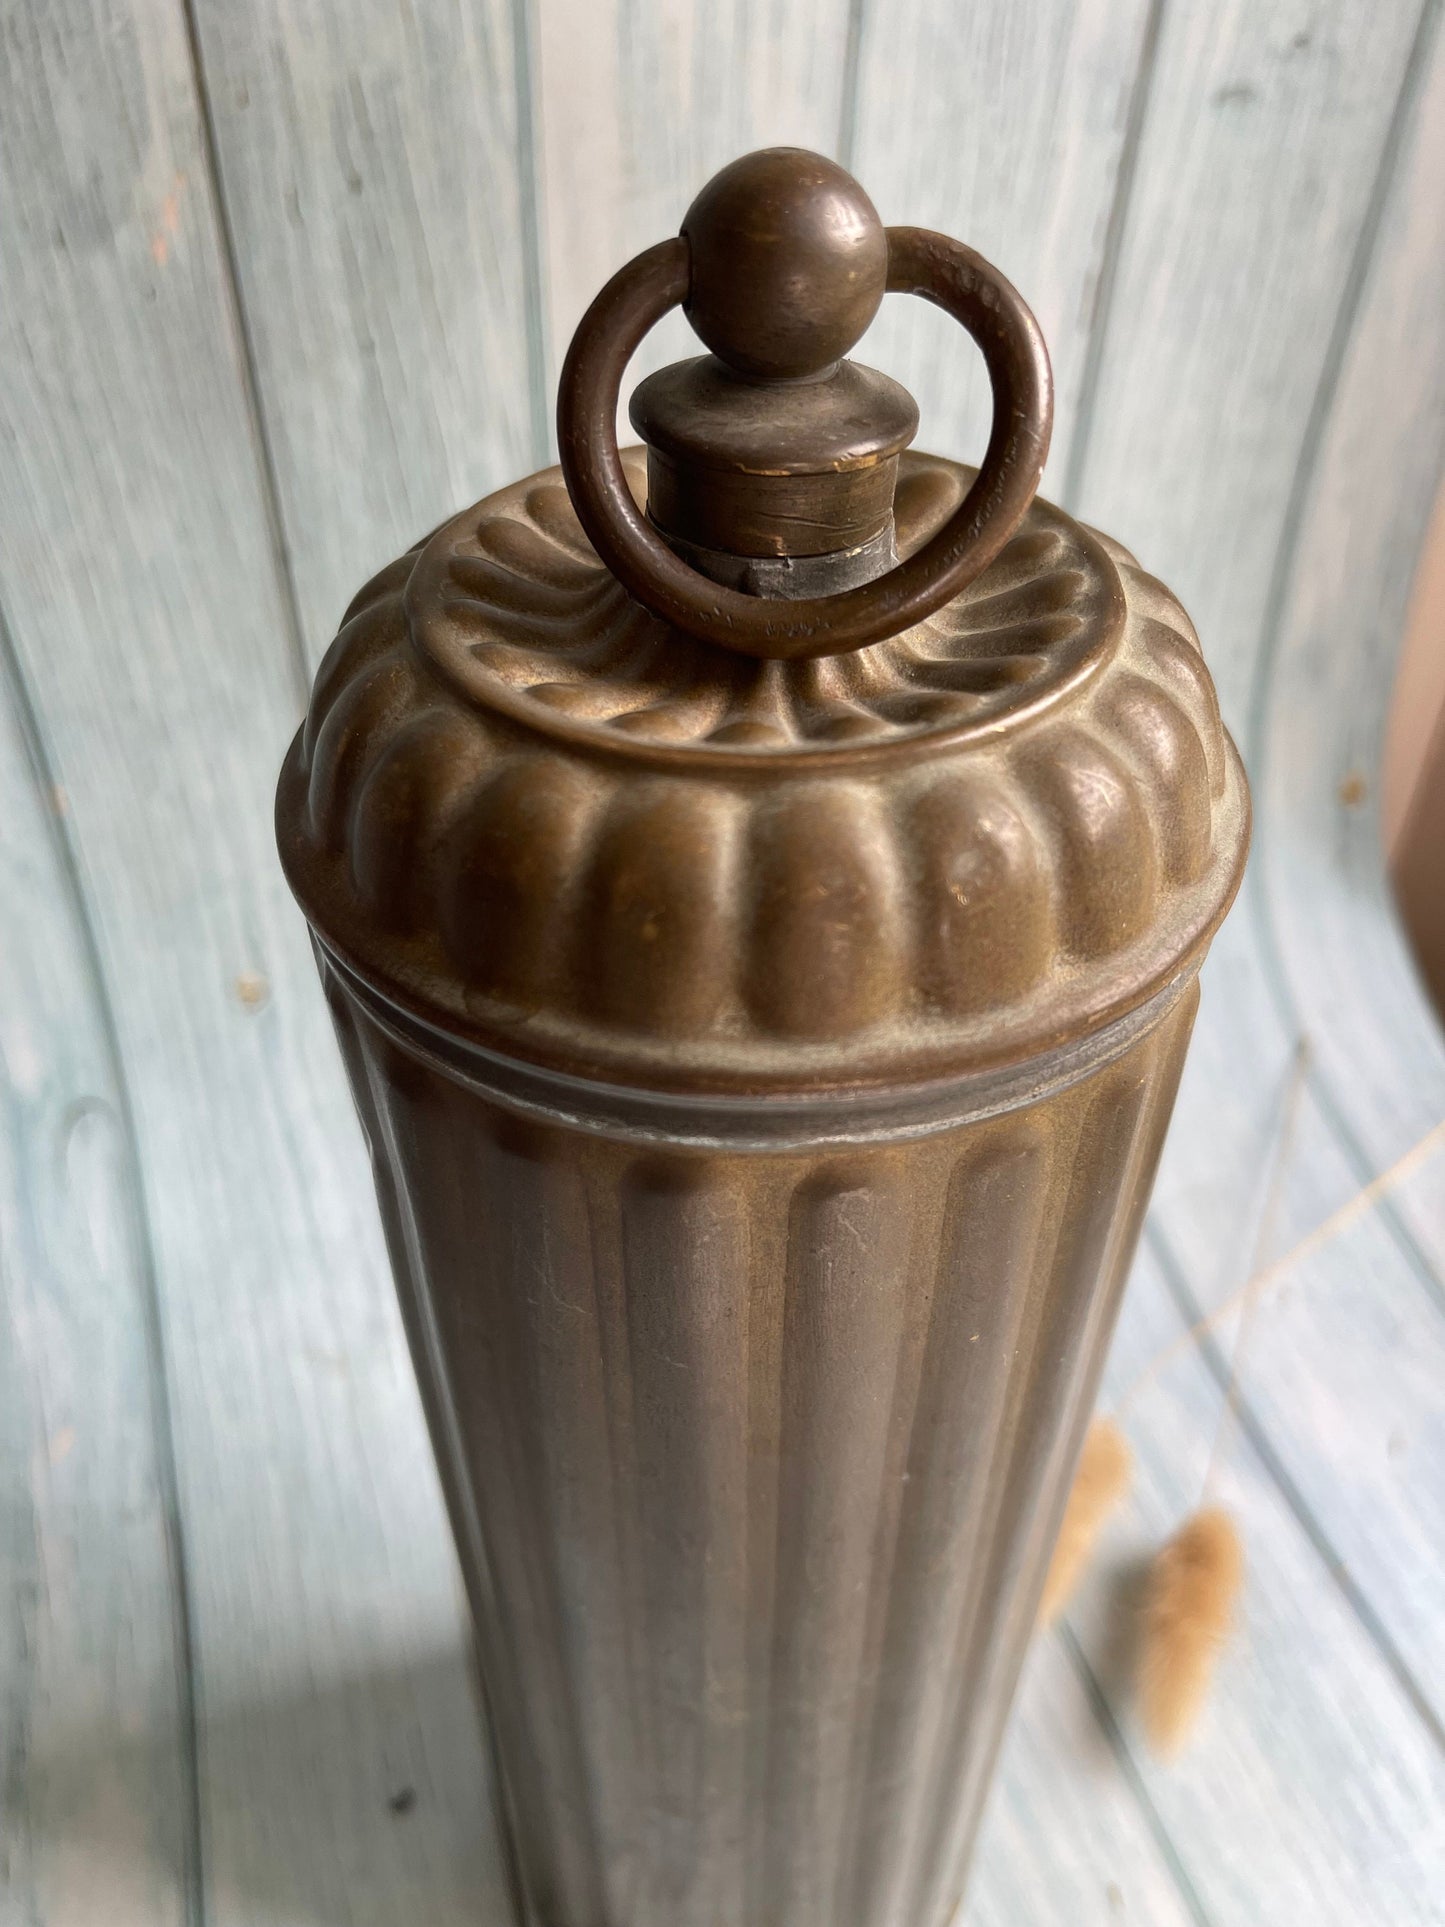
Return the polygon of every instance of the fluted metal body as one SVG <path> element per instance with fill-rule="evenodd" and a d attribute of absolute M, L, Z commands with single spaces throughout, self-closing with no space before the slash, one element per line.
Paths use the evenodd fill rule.
<path fill-rule="evenodd" d="M 523 1918 L 531 1926 L 930 1927 L 954 1907 L 1171 1105 L 1197 997 L 1192 976 L 1125 1029 L 1054 1061 L 1031 1092 L 975 1081 L 901 1118 L 862 1098 L 778 1120 L 744 1104 L 659 1116 L 622 1095 L 588 1126 L 555 1090 L 498 1076 L 498 1061 L 400 1017 L 324 953 L 323 973 L 367 1135 L 403 1305 L 474 1609 Z"/>
<path fill-rule="evenodd" d="M 395 1272 L 471 1594 L 522 1927 L 941 1927 L 955 1905 L 1182 1064 L 1202 957 L 1239 884 L 1248 836 L 1248 790 L 1187 615 L 1127 550 L 1033 496 L 1048 445 L 1051 383 L 1038 325 L 998 271 L 946 236 L 883 227 L 862 189 L 826 158 L 777 149 L 734 163 L 698 196 L 677 239 L 647 250 L 609 281 L 580 324 L 559 383 L 559 468 L 517 481 L 458 514 L 360 591 L 321 667 L 277 792 L 278 847 L 311 928 L 370 1146 Z M 978 471 L 907 448 L 916 412 L 895 384 L 841 360 L 888 288 L 925 294 L 974 335 L 994 387 L 995 425 Z M 643 329 L 680 300 L 716 358 L 656 377 L 634 411 L 649 453 L 615 448 L 618 384 Z"/>

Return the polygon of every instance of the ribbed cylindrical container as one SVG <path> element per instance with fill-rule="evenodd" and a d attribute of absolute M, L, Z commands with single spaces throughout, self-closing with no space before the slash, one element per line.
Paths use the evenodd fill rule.
<path fill-rule="evenodd" d="M 1019 296 L 964 248 L 912 229 L 883 231 L 861 191 L 828 162 L 781 151 L 729 169 L 697 202 L 686 239 L 648 251 L 598 297 L 563 375 L 563 466 L 506 487 L 447 523 L 362 590 L 322 666 L 277 795 L 280 852 L 308 920 L 369 1147 L 401 1301 L 473 1608 L 521 1927 L 942 1927 L 955 1905 L 1170 1112 L 1208 944 L 1239 885 L 1248 795 L 1188 618 L 1127 552 L 1032 496 L 1048 438 L 1048 363 Z M 837 359 L 877 307 L 886 278 L 947 305 L 985 346 L 1000 417 L 981 471 L 903 451 L 914 417 L 901 389 Z M 675 555 L 637 514 L 648 472 L 610 446 L 616 379 L 637 329 L 691 289 L 720 360 L 653 378 L 637 418 L 661 447 Z"/>
<path fill-rule="evenodd" d="M 885 1927 L 946 1920 L 954 1907 L 1179 1075 L 1197 996 L 1191 982 L 1114 1058 L 1016 1108 L 909 1135 L 858 1106 L 851 1143 L 755 1148 L 657 1142 L 640 1119 L 605 1133 L 519 1111 L 490 1088 L 486 1062 L 445 1057 L 322 964 L 371 1149 L 396 1278 L 470 1589 L 527 1922 Z M 663 1117 L 650 1126 L 746 1137 L 747 1119 Z"/>

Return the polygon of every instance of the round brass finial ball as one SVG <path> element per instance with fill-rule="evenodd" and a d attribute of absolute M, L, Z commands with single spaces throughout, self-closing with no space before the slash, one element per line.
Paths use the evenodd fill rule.
<path fill-rule="evenodd" d="M 796 378 L 820 372 L 846 354 L 873 320 L 885 291 L 888 256 L 887 234 L 867 194 L 845 170 L 826 158 L 802 149 L 772 148 L 745 155 L 717 173 L 692 203 L 680 229 L 690 249 L 690 291 L 684 307 L 692 326 L 707 347 L 738 373 L 757 378 Z"/>

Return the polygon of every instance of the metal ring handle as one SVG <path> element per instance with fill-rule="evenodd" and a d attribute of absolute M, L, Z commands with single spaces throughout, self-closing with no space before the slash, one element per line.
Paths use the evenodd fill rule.
<path fill-rule="evenodd" d="M 559 382 L 557 423 L 561 464 L 575 510 L 598 555 L 635 599 L 667 622 L 699 639 L 756 657 L 794 660 L 838 654 L 877 642 L 928 617 L 985 570 L 1014 532 L 1034 497 L 1045 463 L 1052 425 L 1052 375 L 1039 325 L 1013 286 L 975 252 L 957 242 L 922 228 L 889 227 L 888 291 L 919 294 L 945 310 L 967 330 L 984 355 L 994 398 L 992 429 L 983 463 L 962 504 L 913 557 L 879 578 L 835 595 L 796 600 L 754 597 L 719 585 L 681 561 L 637 508 L 616 448 L 615 422 L 624 371 L 645 334 L 689 293 L 689 248 L 682 236 L 654 245 L 616 273 L 590 305 L 573 338 Z"/>

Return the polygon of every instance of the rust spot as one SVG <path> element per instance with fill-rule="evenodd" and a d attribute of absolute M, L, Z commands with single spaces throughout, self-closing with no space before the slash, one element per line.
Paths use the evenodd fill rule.
<path fill-rule="evenodd" d="M 151 237 L 150 248 L 152 259 L 158 267 L 164 267 L 169 257 L 172 242 L 178 232 L 180 216 L 180 194 L 185 182 L 185 174 L 178 172 L 174 177 L 173 184 L 162 204 L 159 225 Z"/>
<path fill-rule="evenodd" d="M 1364 775 L 1357 771 L 1351 771 L 1340 783 L 1338 793 L 1340 802 L 1347 808 L 1358 807 L 1366 798 L 1368 786 Z"/>
<path fill-rule="evenodd" d="M 263 1007 L 270 999 L 270 987 L 268 979 L 258 972 L 246 971 L 239 974 L 235 980 L 234 988 L 237 998 L 246 1009 L 254 1011 Z"/>

